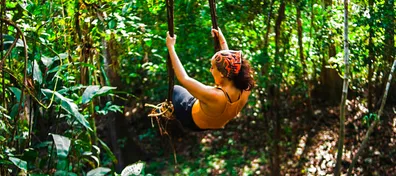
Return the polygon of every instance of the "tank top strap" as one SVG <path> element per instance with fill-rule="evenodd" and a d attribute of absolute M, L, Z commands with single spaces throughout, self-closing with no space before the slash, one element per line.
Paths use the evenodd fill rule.
<path fill-rule="evenodd" d="M 232 102 L 231 99 L 226 91 L 224 91 L 221 87 L 217 87 L 217 89 L 221 90 L 228 99 L 229 102 L 231 103 Z"/>
<path fill-rule="evenodd" d="M 225 95 L 228 99 L 229 102 L 232 103 L 233 103 L 228 93 L 225 91 L 220 87 L 216 87 L 216 88 L 221 90 Z M 237 100 L 235 101 L 239 101 L 241 96 L 243 92 L 242 90 L 241 93 L 239 95 Z"/>

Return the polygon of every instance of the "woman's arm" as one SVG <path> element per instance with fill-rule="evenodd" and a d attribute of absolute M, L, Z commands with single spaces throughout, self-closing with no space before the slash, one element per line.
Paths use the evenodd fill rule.
<path fill-rule="evenodd" d="M 218 37 L 221 49 L 222 50 L 228 50 L 228 45 L 226 40 L 223 34 L 222 33 L 220 28 L 217 29 L 219 30 L 213 29 L 212 30 L 212 34 L 217 37 Z"/>
<path fill-rule="evenodd" d="M 201 101 L 205 103 L 208 102 L 212 102 L 217 100 L 217 92 L 212 88 L 214 87 L 207 86 L 192 78 L 188 76 L 182 64 L 179 59 L 175 50 L 174 46 L 176 42 L 176 35 L 172 38 L 167 32 L 166 45 L 167 45 L 171 60 L 174 71 L 177 78 L 182 85 L 195 97 Z"/>

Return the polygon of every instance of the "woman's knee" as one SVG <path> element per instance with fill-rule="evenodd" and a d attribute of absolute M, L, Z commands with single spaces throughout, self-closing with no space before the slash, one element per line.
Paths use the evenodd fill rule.
<path fill-rule="evenodd" d="M 175 96 L 179 96 L 183 94 L 187 91 L 184 87 L 178 85 L 174 85 L 173 90 L 173 98 L 175 98 Z"/>
<path fill-rule="evenodd" d="M 173 89 L 174 93 L 176 91 L 177 92 L 185 88 L 183 88 L 183 87 L 178 85 L 174 85 Z"/>
<path fill-rule="evenodd" d="M 182 87 L 178 85 L 174 85 L 173 89 L 173 93 L 172 98 L 174 102 L 178 97 L 179 97 L 181 92 L 183 88 Z"/>

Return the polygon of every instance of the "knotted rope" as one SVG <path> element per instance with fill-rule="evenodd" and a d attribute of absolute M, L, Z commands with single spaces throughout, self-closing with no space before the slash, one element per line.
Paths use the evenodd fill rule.
<path fill-rule="evenodd" d="M 151 117 L 152 123 L 153 127 L 154 126 L 153 121 L 153 119 L 155 119 L 158 125 L 159 129 L 161 135 L 168 134 L 166 130 L 167 122 L 170 120 L 174 120 L 175 118 L 173 114 L 174 108 L 172 103 L 166 100 L 165 101 L 156 105 L 146 103 L 145 106 L 145 107 L 149 107 L 153 108 L 148 116 L 149 117 Z M 161 118 L 165 120 L 166 120 L 166 122 L 164 126 L 160 121 Z"/>

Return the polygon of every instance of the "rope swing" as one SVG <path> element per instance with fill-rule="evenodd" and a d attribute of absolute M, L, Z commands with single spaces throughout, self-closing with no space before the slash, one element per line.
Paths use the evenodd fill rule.
<path fill-rule="evenodd" d="M 163 102 L 156 105 L 150 104 L 145 104 L 145 106 L 153 108 L 148 116 L 152 118 L 151 120 L 156 119 L 161 135 L 167 134 L 166 129 L 167 121 L 175 119 L 174 114 L 173 116 L 174 108 L 172 102 L 173 91 L 174 83 L 174 71 L 172 66 L 171 59 L 168 52 L 167 62 L 168 82 L 168 98 Z M 166 0 L 168 30 L 171 37 L 174 37 L 174 0 Z M 211 14 L 212 28 L 217 30 L 218 28 L 216 17 L 216 13 L 215 0 L 209 0 L 210 10 Z M 214 47 L 216 52 L 220 50 L 220 45 L 219 41 L 218 36 L 214 36 Z M 161 118 L 166 120 L 165 126 L 161 124 Z"/>
<path fill-rule="evenodd" d="M 212 28 L 218 30 L 218 26 L 216 16 L 216 11 L 215 0 L 209 0 L 210 11 L 211 13 Z M 215 52 L 220 51 L 220 45 L 219 41 L 218 36 L 214 36 L 214 44 Z"/>
<path fill-rule="evenodd" d="M 150 107 L 153 108 L 148 116 L 152 118 L 152 121 L 154 117 L 155 118 L 158 125 L 159 129 L 161 135 L 168 134 L 166 131 L 166 127 L 167 123 L 165 123 L 165 126 L 160 123 L 160 118 L 162 118 L 166 120 L 166 121 L 170 120 L 174 120 L 175 118 L 173 115 L 174 108 L 172 103 L 172 99 L 174 83 L 174 71 L 172 66 L 171 59 L 169 53 L 168 54 L 167 59 L 168 83 L 168 97 L 165 101 L 161 103 L 156 105 L 150 104 L 145 104 L 146 107 Z M 174 37 L 174 10 L 173 5 L 174 7 L 174 1 L 172 0 L 166 0 L 167 13 L 168 25 L 168 30 L 171 37 Z"/>
<path fill-rule="evenodd" d="M 173 0 L 166 0 L 167 11 L 168 27 L 169 35 L 172 37 L 174 37 L 174 2 Z M 170 56 L 168 51 L 167 63 L 168 77 L 169 82 L 168 89 L 168 103 L 170 103 L 171 105 L 173 92 L 174 82 L 174 72 L 171 61 Z"/>

